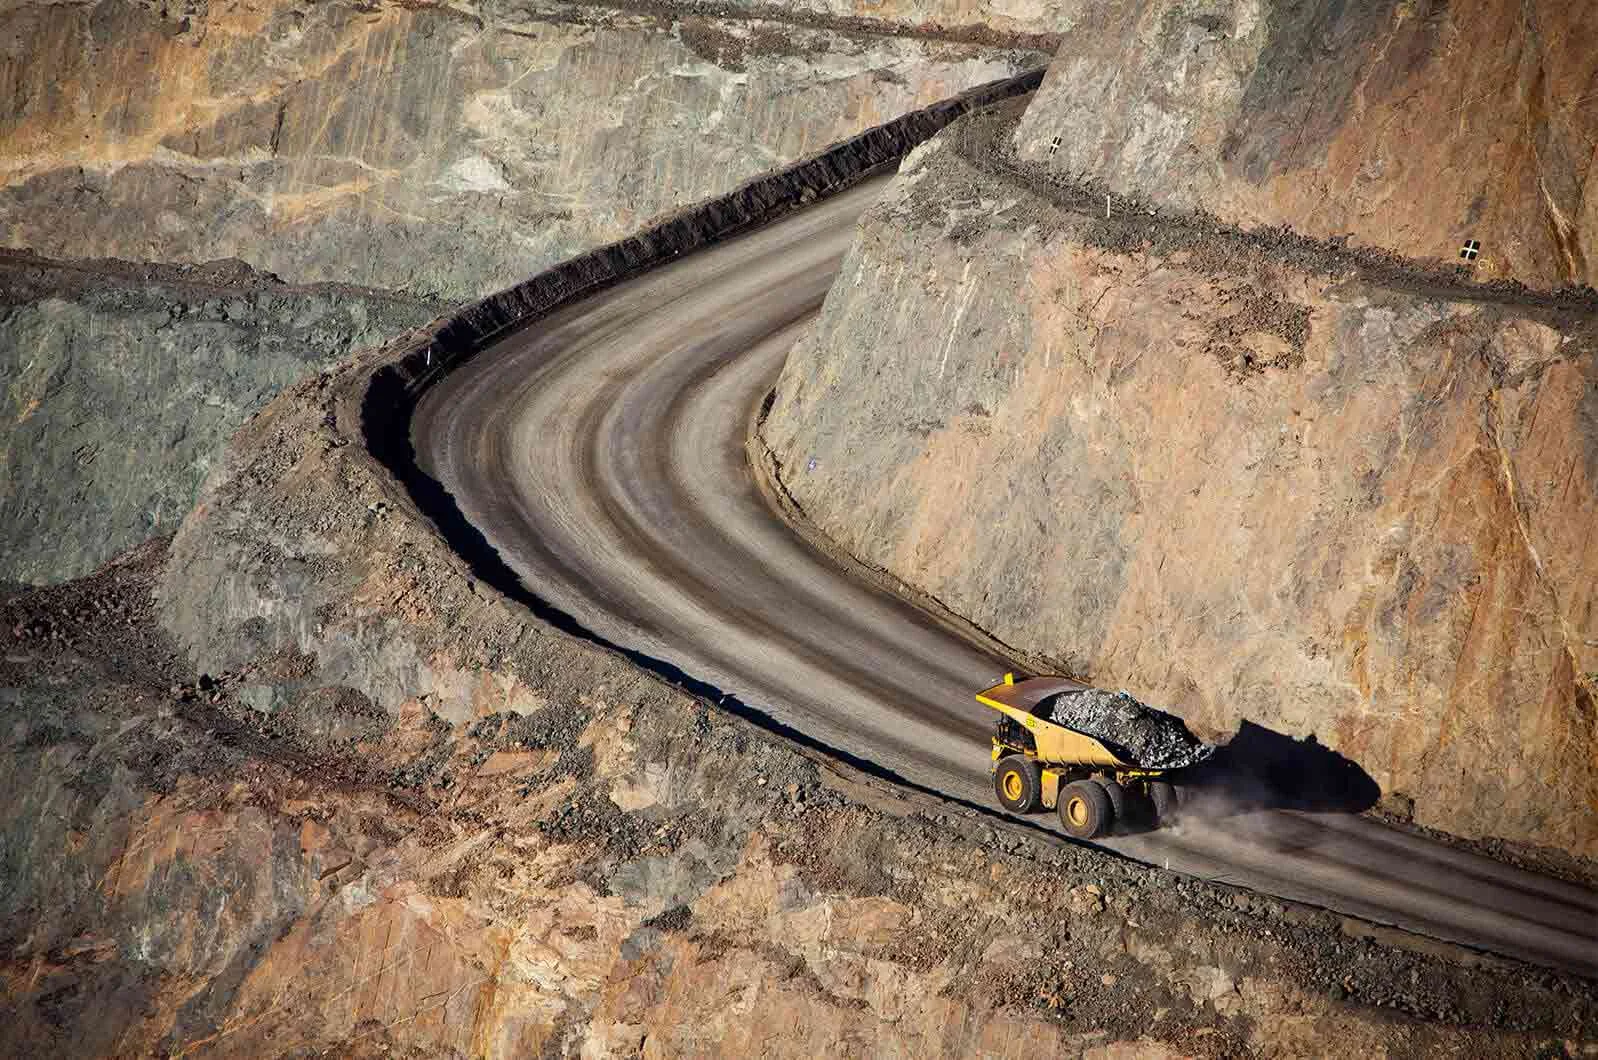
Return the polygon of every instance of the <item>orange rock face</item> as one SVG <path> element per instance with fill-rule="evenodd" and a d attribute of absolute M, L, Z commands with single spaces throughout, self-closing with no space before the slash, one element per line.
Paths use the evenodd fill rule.
<path fill-rule="evenodd" d="M 627 235 L 650 220 L 915 108 L 1038 62 L 1042 56 L 1007 47 L 841 34 L 817 25 L 747 19 L 678 19 L 570 6 L 472 13 L 429 4 L 210 3 L 185 11 L 104 0 L 82 5 L 9 4 L 0 23 L 0 240 L 51 256 L 183 261 L 236 257 L 295 281 L 328 280 L 463 298 L 498 289 L 583 250 Z"/>
<path fill-rule="evenodd" d="M 1043 89 L 1016 133 L 1022 156 L 1066 173 L 1098 179 L 1118 193 L 1143 195 L 1162 206 L 1205 209 L 1234 224 L 1288 225 L 1302 233 L 1397 251 L 1405 256 L 1455 261 L 1468 239 L 1482 244 L 1469 268 L 1483 278 L 1511 277 L 1534 287 L 1598 283 L 1598 196 L 1589 177 L 1598 163 L 1598 5 L 1550 0 L 1470 0 L 1452 3 L 1412 0 L 1351 4 L 1236 3 L 1197 9 L 1174 0 L 1088 5 L 1069 29 Z"/>
<path fill-rule="evenodd" d="M 1590 306 L 1519 303 L 1479 291 L 1406 288 L 1286 264 L 1269 243 L 1211 233 L 1176 239 L 1155 220 L 1128 228 L 1065 210 L 933 147 L 864 226 L 816 331 L 789 360 L 767 428 L 795 498 L 845 548 L 928 592 L 1004 640 L 1111 688 L 1126 688 L 1222 737 L 1245 719 L 1325 743 L 1360 763 L 1386 791 L 1413 797 L 1420 822 L 1467 835 L 1504 837 L 1598 854 L 1598 531 L 1598 345 Z"/>

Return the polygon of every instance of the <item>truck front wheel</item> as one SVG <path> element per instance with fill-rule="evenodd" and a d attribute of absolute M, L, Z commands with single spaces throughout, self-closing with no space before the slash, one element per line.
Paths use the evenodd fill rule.
<path fill-rule="evenodd" d="M 1070 836 L 1080 839 L 1093 839 L 1108 832 L 1113 824 L 1113 808 L 1109 795 L 1100 784 L 1092 780 L 1072 782 L 1061 792 L 1058 803 L 1058 811 L 1062 826 Z"/>
<path fill-rule="evenodd" d="M 1032 760 L 1020 755 L 1010 755 L 1000 761 L 994 775 L 995 790 L 999 801 L 1004 808 L 1014 813 L 1023 814 L 1035 812 L 1041 805 L 1041 775 L 1038 767 Z"/>

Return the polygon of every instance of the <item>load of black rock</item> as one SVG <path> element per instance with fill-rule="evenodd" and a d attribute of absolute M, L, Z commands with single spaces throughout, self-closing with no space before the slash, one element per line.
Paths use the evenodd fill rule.
<path fill-rule="evenodd" d="M 1113 692 L 1096 689 L 1061 693 L 1040 704 L 1037 712 L 1040 716 L 1099 740 L 1126 762 L 1147 769 L 1178 769 L 1194 765 L 1210 757 L 1216 748 L 1197 739 L 1180 718 L 1144 704 L 1125 691 Z"/>

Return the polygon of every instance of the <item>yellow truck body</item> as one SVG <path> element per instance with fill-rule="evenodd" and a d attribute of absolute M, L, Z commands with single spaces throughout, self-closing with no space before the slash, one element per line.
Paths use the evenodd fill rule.
<path fill-rule="evenodd" d="M 1014 683 L 1012 675 L 1006 675 L 1010 680 L 977 694 L 977 700 L 1013 719 L 1031 732 L 1036 743 L 1035 756 L 1040 763 L 1106 767 L 1120 771 L 1136 769 L 1132 764 L 1123 762 L 1099 740 L 1063 726 L 1037 717 L 1024 707 L 1016 704 L 1019 686 Z"/>
<path fill-rule="evenodd" d="M 1018 682 L 1008 673 L 1003 682 L 975 694 L 978 702 L 1002 714 L 1030 735 L 1030 743 L 1013 737 L 1001 739 L 1004 729 L 993 738 L 992 761 L 996 791 L 1002 805 L 1014 812 L 1030 812 L 1039 808 L 1056 809 L 1067 832 L 1079 838 L 1092 838 L 1107 831 L 1129 811 L 1129 793 L 1150 804 L 1156 819 L 1173 819 L 1176 807 L 1175 789 L 1161 778 L 1165 771 L 1141 768 L 1120 758 L 1110 747 L 1098 739 L 1037 715 L 1039 705 L 1055 696 L 1087 690 L 1087 686 L 1063 677 L 1037 677 Z M 1097 785 L 1102 797 L 1085 785 Z"/>

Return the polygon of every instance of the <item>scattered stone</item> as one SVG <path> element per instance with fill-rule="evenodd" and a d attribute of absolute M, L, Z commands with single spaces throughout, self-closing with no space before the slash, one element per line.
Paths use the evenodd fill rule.
<path fill-rule="evenodd" d="M 1095 885 L 1073 887 L 1068 894 L 1069 908 L 1074 915 L 1085 916 L 1093 916 L 1104 911 L 1106 905 L 1102 889 Z"/>
<path fill-rule="evenodd" d="M 1040 705 L 1038 714 L 1098 739 L 1131 763 L 1148 769 L 1177 769 L 1194 765 L 1210 757 L 1215 748 L 1196 739 L 1180 718 L 1142 703 L 1125 691 L 1113 692 L 1091 689 L 1080 692 L 1061 693 Z"/>

